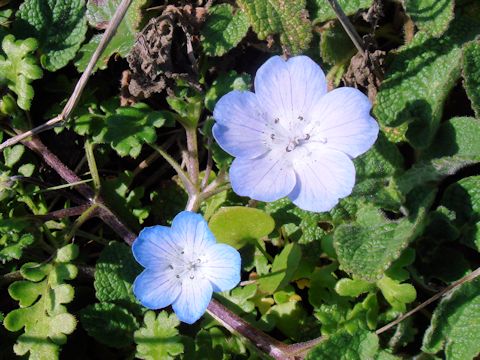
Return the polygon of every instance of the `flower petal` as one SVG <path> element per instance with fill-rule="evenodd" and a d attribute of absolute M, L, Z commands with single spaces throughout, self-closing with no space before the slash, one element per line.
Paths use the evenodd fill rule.
<path fill-rule="evenodd" d="M 191 324 L 198 320 L 205 312 L 212 296 L 212 286 L 209 280 L 198 278 L 193 279 L 184 279 L 182 283 L 182 289 L 180 294 L 172 306 L 179 320 L 189 324 Z"/>
<path fill-rule="evenodd" d="M 266 144 L 265 115 L 260 105 L 257 100 L 256 95 L 247 91 L 232 91 L 220 98 L 215 107 L 213 115 L 217 122 L 213 128 L 213 135 L 220 146 L 228 153 L 236 157 L 240 157 L 253 158 L 261 155 L 268 151 Z"/>
<path fill-rule="evenodd" d="M 156 271 L 149 269 L 145 269 L 135 280 L 133 286 L 133 292 L 142 305 L 150 309 L 158 309 L 163 308 L 173 303 L 177 298 L 180 293 L 181 286 L 173 271 Z"/>
<path fill-rule="evenodd" d="M 233 191 L 241 196 L 247 196 L 253 199 L 267 202 L 277 200 L 288 195 L 292 190 L 295 184 L 295 175 L 291 165 L 285 155 L 284 148 L 279 151 L 271 151 L 261 157 L 254 159 L 248 159 L 236 158 L 231 165 L 229 175 Z"/>
<path fill-rule="evenodd" d="M 241 262 L 241 258 L 239 252 L 231 246 L 224 244 L 215 244 L 207 249 L 205 254 L 206 264 L 202 264 L 201 271 L 212 284 L 214 292 L 231 290 L 233 288 L 240 282 Z"/>
<path fill-rule="evenodd" d="M 312 141 L 323 138 L 319 140 L 325 142 L 327 147 L 344 152 L 353 158 L 365 152 L 373 145 L 377 138 L 379 130 L 377 122 L 370 115 L 370 111 L 372 106 L 367 96 L 366 96 L 358 90 L 353 88 L 343 87 L 334 90 L 325 95 L 312 109 L 310 118 L 317 123 L 312 135 Z"/>
<path fill-rule="evenodd" d="M 176 236 L 170 228 L 158 225 L 144 228 L 132 245 L 132 250 L 134 257 L 138 263 L 147 268 L 165 268 L 173 261 L 177 258 L 181 249 Z"/>
<path fill-rule="evenodd" d="M 310 211 L 321 212 L 330 210 L 338 203 L 339 199 L 348 196 L 351 192 L 355 182 L 355 170 L 352 160 L 345 154 L 338 151 L 311 146 L 307 155 L 298 158 L 294 163 L 294 166 L 297 178 L 296 186 L 289 196 L 293 203 L 302 209 Z"/>
<path fill-rule="evenodd" d="M 278 56 L 274 56 L 267 61 L 258 69 L 255 79 L 255 92 L 259 101 L 272 118 L 270 119 L 279 118 L 281 124 L 289 129 L 289 122 L 296 122 L 299 116 L 303 116 L 308 113 L 310 109 L 327 91 L 327 85 L 324 73 L 320 67 L 312 60 L 306 56 L 298 56 L 290 58 L 287 62 Z"/>
<path fill-rule="evenodd" d="M 178 243 L 181 248 L 181 251 L 185 252 L 185 258 L 190 258 L 194 254 L 203 253 L 206 248 L 216 243 L 216 240 L 212 232 L 209 230 L 208 225 L 204 218 L 199 214 L 188 211 L 181 211 L 173 220 L 172 225 L 172 229 L 178 239 Z"/>

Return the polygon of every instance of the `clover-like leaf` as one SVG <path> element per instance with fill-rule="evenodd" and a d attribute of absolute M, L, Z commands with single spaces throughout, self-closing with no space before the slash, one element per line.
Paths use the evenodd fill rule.
<path fill-rule="evenodd" d="M 241 9 L 246 13 L 251 24 L 259 39 L 264 40 L 268 35 L 280 34 L 280 42 L 293 54 L 297 54 L 307 49 L 312 38 L 311 24 L 308 18 L 308 13 L 305 8 L 306 0 L 291 1 L 287 0 L 238 0 L 237 2 Z"/>
<path fill-rule="evenodd" d="M 34 242 L 34 235 L 29 232 L 29 221 L 27 220 L 16 218 L 5 219 L 0 219 L 0 261 L 6 262 L 15 259 L 20 259 L 24 249 Z"/>
<path fill-rule="evenodd" d="M 6 35 L 2 41 L 2 49 L 5 55 L 0 55 L 0 86 L 6 86 L 17 95 L 17 103 L 20 108 L 29 111 L 34 94 L 34 90 L 30 83 L 34 80 L 40 79 L 43 75 L 41 68 L 37 64 L 37 59 L 31 54 L 38 48 L 38 44 L 35 39 L 31 38 L 24 40 L 15 40 L 14 35 Z"/>
<path fill-rule="evenodd" d="M 455 0 L 406 0 L 404 4 L 408 15 L 410 16 L 420 30 L 424 31 L 434 36 L 440 36 L 445 32 L 454 16 L 454 12 Z"/>
<path fill-rule="evenodd" d="M 26 280 L 14 282 L 9 288 L 9 293 L 12 298 L 19 301 L 21 307 L 12 311 L 5 317 L 4 324 L 7 330 L 16 332 L 23 329 L 23 333 L 18 338 L 13 350 L 18 355 L 24 355 L 29 353 L 31 359 L 54 359 L 59 357 L 60 346 L 66 342 L 66 335 L 72 333 L 76 326 L 76 320 L 74 316 L 68 313 L 64 305 L 72 301 L 74 296 L 74 288 L 64 282 L 73 279 L 77 276 L 77 268 L 70 263 L 79 252 L 75 245 L 71 244 L 59 250 L 57 255 L 52 263 L 47 264 L 27 263 L 22 266 L 21 273 Z"/>
<path fill-rule="evenodd" d="M 309 7 L 310 13 L 315 22 L 326 22 L 324 21 L 335 19 L 336 17 L 335 13 L 327 0 L 313 0 L 309 2 Z M 360 10 L 369 8 L 372 4 L 374 0 L 339 0 L 338 2 L 342 9 L 348 16 L 353 15 Z"/>
<path fill-rule="evenodd" d="M 180 323 L 175 314 L 169 314 L 165 311 L 160 312 L 157 317 L 153 311 L 149 311 L 145 313 L 143 327 L 134 332 L 134 339 L 137 346 L 137 350 L 136 357 L 140 359 L 149 360 L 170 360 L 183 353 L 184 347 L 182 340 L 177 328 Z"/>
<path fill-rule="evenodd" d="M 212 56 L 221 56 L 237 45 L 243 38 L 246 34 L 250 26 L 246 14 L 242 11 L 235 10 L 230 4 L 220 4 L 211 7 L 205 24 L 202 29 L 202 44 L 205 54 Z"/>
<path fill-rule="evenodd" d="M 122 57 L 126 57 L 135 43 L 136 35 L 139 29 L 142 18 L 141 13 L 141 8 L 146 4 L 147 0 L 133 0 L 115 34 L 100 57 L 94 69 L 105 69 L 111 56 L 117 54 Z M 87 0 L 87 11 L 86 16 L 90 25 L 98 29 L 105 29 L 112 18 L 121 0 Z M 103 34 L 97 34 L 92 37 L 88 43 L 81 47 L 77 58 L 75 64 L 79 71 L 84 71 L 89 61 L 101 40 Z"/>
<path fill-rule="evenodd" d="M 418 32 L 412 41 L 398 52 L 390 67 L 377 95 L 374 113 L 379 122 L 384 126 L 397 127 L 408 125 L 406 137 L 413 146 L 420 148 L 424 148 L 430 145 L 439 126 L 445 100 L 461 74 L 461 64 L 462 48 L 463 44 L 475 38 L 480 30 L 480 4 L 474 3 L 457 9 L 457 15 L 450 25 L 448 31 L 439 38 L 432 37 L 426 32 Z"/>
<path fill-rule="evenodd" d="M 422 350 L 429 353 L 434 354 L 444 349 L 446 360 L 455 360 L 474 359 L 480 352 L 480 343 L 478 334 L 480 333 L 480 278 L 463 284 L 442 300 L 435 310 L 432 317 L 430 326 L 425 333 L 424 337 Z"/>
<path fill-rule="evenodd" d="M 18 34 L 24 37 L 33 37 L 37 39 L 39 43 L 40 60 L 43 67 L 48 70 L 53 72 L 67 65 L 69 61 L 73 59 L 85 38 L 87 27 L 87 23 L 85 15 L 85 0 L 26 0 L 21 5 L 17 14 L 17 19 L 15 26 Z"/>
<path fill-rule="evenodd" d="M 472 104 L 472 107 L 475 112 L 477 118 L 480 118 L 480 94 L 479 90 L 480 86 L 480 43 L 477 41 L 467 44 L 464 50 L 464 65 L 463 74 L 465 81 L 464 85 L 468 96 Z"/>

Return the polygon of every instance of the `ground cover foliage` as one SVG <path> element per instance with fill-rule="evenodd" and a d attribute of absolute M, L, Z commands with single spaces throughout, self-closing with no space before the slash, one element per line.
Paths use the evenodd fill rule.
<path fill-rule="evenodd" d="M 54 128 L 4 149 L 0 157 L 0 358 L 22 357 L 34 359 L 262 359 L 270 356 L 207 315 L 193 325 L 181 324 L 170 308 L 155 312 L 142 307 L 132 294 L 132 283 L 142 268 L 134 261 L 129 244 L 144 226 L 167 225 L 188 204 L 204 216 L 218 241 L 234 246 L 242 254 L 242 282 L 232 291 L 214 295 L 217 300 L 255 328 L 286 344 L 283 358 L 332 359 L 474 359 L 480 352 L 480 280 L 462 283 L 446 296 L 385 331 L 376 331 L 479 267 L 480 263 L 480 2 L 473 0 L 338 0 L 363 40 L 369 57 L 359 54 L 326 0 L 134 1 L 94 68 L 94 72 L 70 117 Z M 329 212 L 315 213 L 301 210 L 286 199 L 265 203 L 236 196 L 228 186 L 227 174 L 232 158 L 220 149 L 211 135 L 215 102 L 230 90 L 251 90 L 255 72 L 266 59 L 276 54 L 311 56 L 326 72 L 329 88 L 352 85 L 369 95 L 381 132 L 373 148 L 355 160 L 356 183 L 352 193 Z M 121 0 L 0 0 L 0 141 L 32 128 L 59 114 L 109 25 Z M 200 190 L 195 198 L 182 176 L 186 174 Z M 321 337 L 315 344 L 287 347 Z M 198 157 L 200 169 L 191 165 Z"/>

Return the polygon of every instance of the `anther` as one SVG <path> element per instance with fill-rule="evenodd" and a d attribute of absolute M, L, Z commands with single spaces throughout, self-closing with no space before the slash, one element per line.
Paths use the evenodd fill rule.
<path fill-rule="evenodd" d="M 310 138 L 310 134 L 307 133 L 304 139 L 305 140 L 309 140 Z"/>
<path fill-rule="evenodd" d="M 273 141 L 275 138 L 275 134 L 272 133 L 270 136 L 270 137 Z"/>
<path fill-rule="evenodd" d="M 179 279 L 180 277 L 179 273 L 178 275 L 177 273 L 176 278 Z"/>
<path fill-rule="evenodd" d="M 173 269 L 174 268 L 172 264 L 170 264 L 167 266 L 171 269 Z"/>
<path fill-rule="evenodd" d="M 275 118 L 274 121 L 275 124 L 278 124 L 280 120 L 279 118 Z"/>
<path fill-rule="evenodd" d="M 298 116 L 298 120 L 303 121 L 304 120 L 303 116 Z"/>
<path fill-rule="evenodd" d="M 192 281 L 194 279 L 194 275 L 190 275 L 189 279 L 190 278 Z"/>
<path fill-rule="evenodd" d="M 199 257 L 197 260 L 197 263 L 201 263 L 201 259 Z"/>

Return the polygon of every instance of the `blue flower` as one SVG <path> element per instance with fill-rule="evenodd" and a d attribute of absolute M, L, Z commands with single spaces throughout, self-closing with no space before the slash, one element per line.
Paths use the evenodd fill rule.
<path fill-rule="evenodd" d="M 215 124 L 213 128 L 213 135 L 220 146 L 235 158 L 231 166 L 229 175 L 233 190 L 240 195 L 267 202 L 288 196 L 294 204 L 303 209 L 316 212 L 329 211 L 343 198 L 350 194 L 355 182 L 355 170 L 352 159 L 367 151 L 375 143 L 379 130 L 378 123 L 370 116 L 371 104 L 365 95 L 356 89 L 345 87 L 336 89 L 327 93 L 327 85 L 324 73 L 318 65 L 306 56 L 295 56 L 286 61 L 275 55 L 259 68 L 255 80 L 255 93 L 247 91 L 233 91 L 223 96 L 217 103 L 214 110 Z"/>
<path fill-rule="evenodd" d="M 201 216 L 192 212 L 183 211 L 174 218 L 172 227 L 158 226 L 148 227 L 142 230 L 132 246 L 134 258 L 146 269 L 135 279 L 132 290 L 143 306 L 152 309 L 160 309 L 172 304 L 173 309 L 180 320 L 190 324 L 195 322 L 204 314 L 211 299 L 213 291 L 217 292 L 230 290 L 239 283 L 241 260 L 239 253 L 229 245 L 216 243 L 215 237 L 209 229 L 206 221 Z"/>

